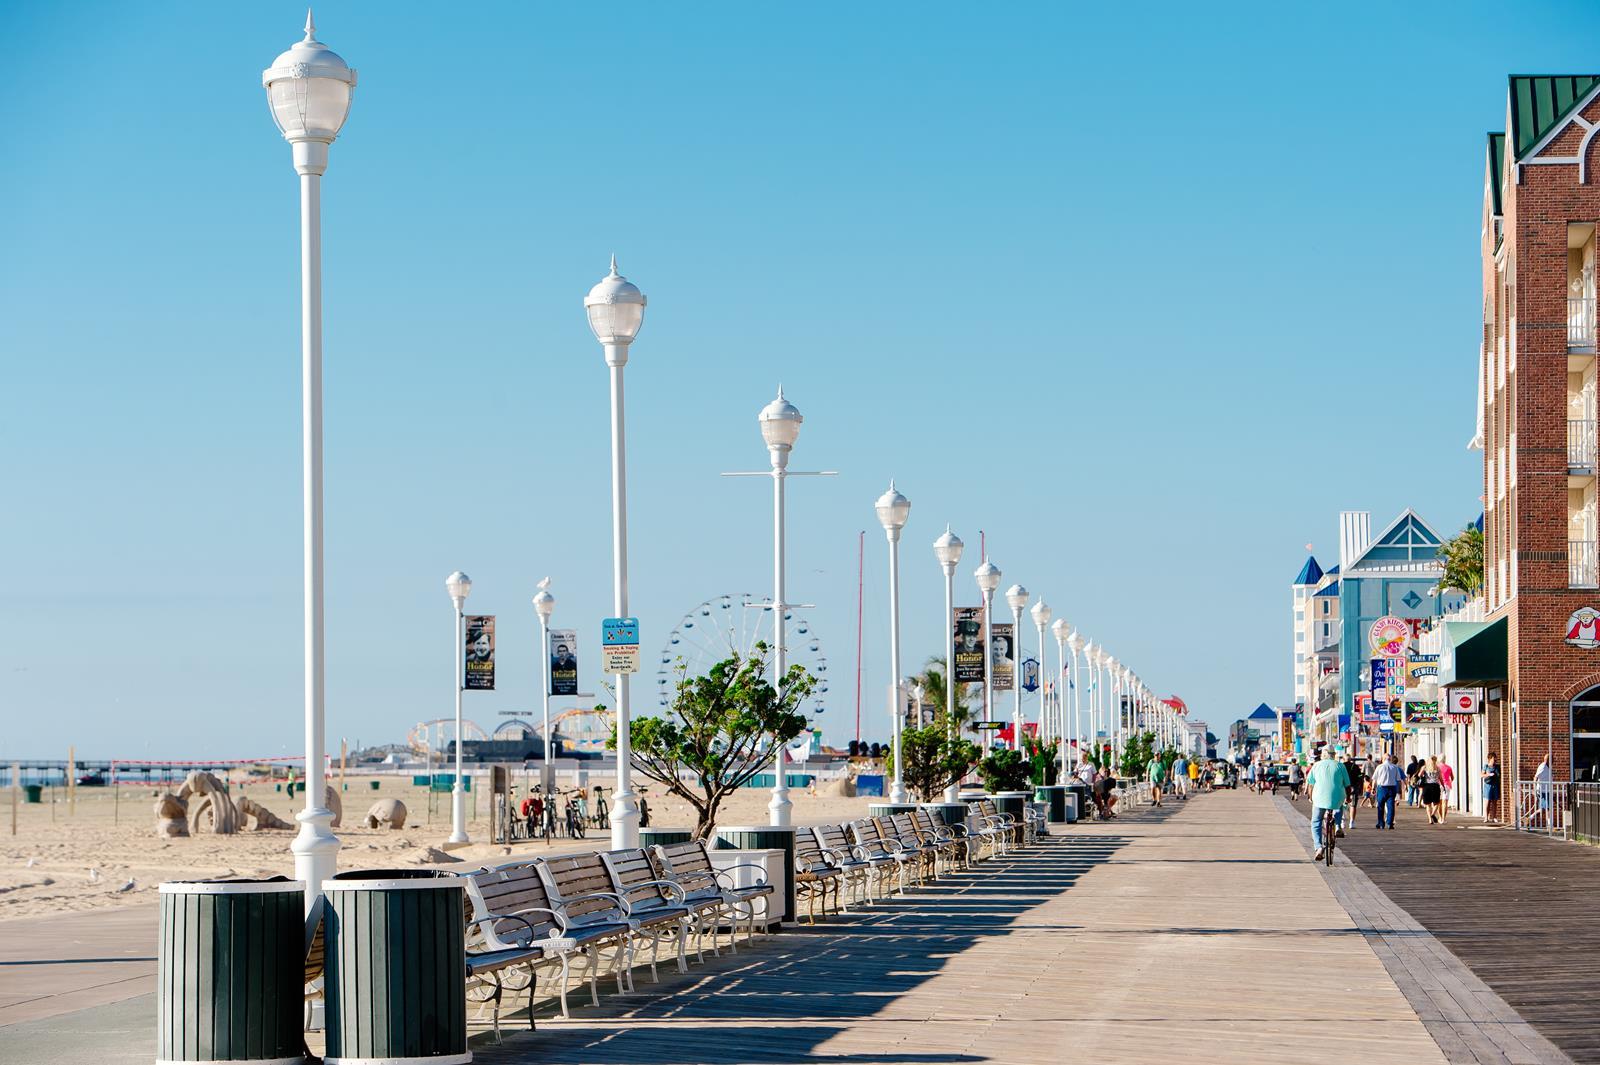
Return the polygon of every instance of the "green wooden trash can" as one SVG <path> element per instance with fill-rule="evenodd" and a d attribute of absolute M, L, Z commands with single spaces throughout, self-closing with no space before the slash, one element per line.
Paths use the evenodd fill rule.
<path fill-rule="evenodd" d="M 639 829 L 640 846 L 647 849 L 655 845 L 667 845 L 688 842 L 694 837 L 691 829 L 683 828 L 653 827 Z"/>
<path fill-rule="evenodd" d="M 894 814 L 901 814 L 913 811 L 918 807 L 918 803 L 898 803 L 886 801 L 870 803 L 868 807 L 869 816 L 876 818 L 888 818 Z"/>
<path fill-rule="evenodd" d="M 380 781 L 376 780 L 372 780 L 368 782 L 370 790 L 374 791 L 378 791 L 380 787 Z"/>
<path fill-rule="evenodd" d="M 1067 808 L 1069 803 L 1068 788 L 1064 785 L 1045 785 L 1034 787 L 1034 800 L 1046 804 L 1046 821 L 1052 823 L 1065 823 L 1069 820 Z"/>
<path fill-rule="evenodd" d="M 467 1045 L 464 882 L 451 872 L 416 870 L 354 870 L 323 882 L 328 908 L 326 947 L 326 1062 L 330 1065 L 340 1061 L 382 1062 L 386 1065 L 453 1065 L 472 1061 Z"/>
<path fill-rule="evenodd" d="M 943 802 L 921 804 L 922 808 L 927 810 L 936 820 L 948 825 L 965 825 L 967 821 L 968 809 L 967 804 L 960 802 L 949 803 Z"/>
<path fill-rule="evenodd" d="M 303 1060 L 302 1024 L 304 976 L 305 884 L 278 877 L 267 880 L 220 880 L 164 883 L 159 886 L 160 908 L 157 1001 L 157 1062 L 249 1062 L 299 1065 Z"/>
<path fill-rule="evenodd" d="M 782 850 L 784 854 L 784 921 L 795 922 L 797 918 L 794 872 L 795 859 L 794 828 L 787 826 L 717 826 L 715 833 L 715 849 L 768 850 Z"/>
<path fill-rule="evenodd" d="M 23 790 L 25 794 L 25 803 L 30 804 L 40 804 L 42 800 L 42 785 L 33 784 L 23 785 Z"/>

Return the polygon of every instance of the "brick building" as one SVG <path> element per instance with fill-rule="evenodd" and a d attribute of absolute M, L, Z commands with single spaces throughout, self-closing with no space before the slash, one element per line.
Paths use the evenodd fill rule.
<path fill-rule="evenodd" d="M 1600 631 L 1585 610 L 1600 607 L 1600 523 L 1597 519 L 1596 326 L 1596 228 L 1600 211 L 1600 76 L 1510 77 L 1505 132 L 1488 134 L 1482 219 L 1483 339 L 1480 355 L 1480 420 L 1474 444 L 1484 450 L 1485 624 L 1448 641 L 1440 682 L 1449 687 L 1483 687 L 1487 744 L 1500 758 L 1506 781 L 1531 780 L 1540 761 L 1549 756 L 1554 780 L 1591 779 L 1600 760 Z"/>

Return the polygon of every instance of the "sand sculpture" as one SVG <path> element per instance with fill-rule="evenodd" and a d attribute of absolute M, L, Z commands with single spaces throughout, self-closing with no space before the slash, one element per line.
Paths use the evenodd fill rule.
<path fill-rule="evenodd" d="M 244 797 L 239 800 L 237 807 L 242 820 L 246 822 L 253 818 L 255 830 L 288 830 L 295 827 L 248 797 Z"/>
<path fill-rule="evenodd" d="M 213 773 L 197 771 L 189 774 L 177 795 L 178 799 L 186 802 L 191 834 L 233 834 L 240 826 L 239 813 L 223 784 Z"/>
<path fill-rule="evenodd" d="M 160 838 L 172 838 L 187 837 L 189 833 L 187 819 L 187 804 L 168 792 L 157 798 L 154 809 L 156 816 L 156 835 Z"/>
<path fill-rule="evenodd" d="M 342 824 L 342 800 L 334 785 L 328 784 L 325 788 L 325 807 L 334 813 L 331 823 L 331 828 L 339 828 Z"/>
<path fill-rule="evenodd" d="M 404 827 L 407 816 L 407 808 L 401 800 L 392 798 L 377 801 L 369 810 L 366 816 L 366 827 L 374 829 L 382 827 L 397 830 Z"/>

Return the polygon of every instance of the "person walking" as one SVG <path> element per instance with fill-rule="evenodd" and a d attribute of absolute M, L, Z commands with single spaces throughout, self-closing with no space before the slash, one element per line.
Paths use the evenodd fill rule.
<path fill-rule="evenodd" d="M 1323 814 L 1341 810 L 1349 789 L 1349 775 L 1344 765 L 1333 760 L 1331 747 L 1323 746 L 1319 759 L 1308 775 L 1312 798 L 1311 828 L 1315 850 L 1313 861 L 1321 861 L 1325 854 L 1325 842 L 1323 838 Z"/>
<path fill-rule="evenodd" d="M 1423 804 L 1429 815 L 1429 825 L 1439 824 L 1439 815 L 1438 806 L 1441 800 L 1442 791 L 1436 758 L 1431 755 L 1418 773 L 1421 783 L 1421 796 Z"/>
<path fill-rule="evenodd" d="M 1405 778 L 1396 755 L 1391 755 L 1375 768 L 1372 778 L 1375 790 L 1378 829 L 1393 829 L 1395 812 L 1400 788 Z"/>
<path fill-rule="evenodd" d="M 1440 776 L 1441 792 L 1441 798 L 1438 805 L 1439 823 L 1444 824 L 1447 819 L 1447 814 L 1454 778 L 1454 770 L 1447 763 L 1444 755 L 1439 755 L 1437 763 L 1438 771 Z"/>
<path fill-rule="evenodd" d="M 1413 808 L 1417 806 L 1421 788 L 1420 773 L 1423 765 L 1422 761 L 1413 754 L 1405 767 L 1406 783 L 1406 805 Z"/>
<path fill-rule="evenodd" d="M 1364 793 L 1364 773 L 1360 761 L 1356 759 L 1350 759 L 1345 766 L 1350 779 L 1350 789 L 1347 802 L 1349 813 L 1345 820 L 1350 829 L 1354 829 L 1359 810 L 1359 805 Z"/>
<path fill-rule="evenodd" d="M 1198 760 L 1194 759 L 1190 759 L 1187 763 L 1188 788 L 1190 793 L 1199 791 L 1201 775 Z"/>
<path fill-rule="evenodd" d="M 1155 807 L 1160 807 L 1164 780 L 1164 766 L 1158 757 L 1152 757 L 1147 767 L 1147 778 L 1150 785 L 1151 804 Z"/>
<path fill-rule="evenodd" d="M 1292 801 L 1298 801 L 1305 781 L 1305 773 L 1300 761 L 1296 759 L 1290 763 L 1288 774 L 1288 781 L 1290 789 L 1290 796 Z"/>
<path fill-rule="evenodd" d="M 1535 827 L 1548 828 L 1553 790 L 1553 777 L 1548 755 L 1538 765 L 1534 777 L 1537 808 L 1535 816 Z"/>
<path fill-rule="evenodd" d="M 1180 754 L 1172 766 L 1172 780 L 1175 796 L 1180 800 L 1186 800 L 1188 789 L 1189 776 L 1188 772 L 1189 766 L 1184 756 Z"/>
<path fill-rule="evenodd" d="M 1501 788 L 1501 773 L 1495 753 L 1489 753 L 1481 775 L 1485 822 L 1496 823 L 1494 803 L 1499 803 Z"/>

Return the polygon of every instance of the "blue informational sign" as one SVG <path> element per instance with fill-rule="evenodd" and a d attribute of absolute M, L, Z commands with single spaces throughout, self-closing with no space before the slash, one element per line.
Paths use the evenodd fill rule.
<path fill-rule="evenodd" d="M 1342 732 L 1347 732 L 1351 730 L 1351 715 L 1347 713 L 1341 712 L 1338 717 L 1337 726 L 1337 731 Z"/>
<path fill-rule="evenodd" d="M 1022 678 L 1021 682 L 1023 690 L 1032 693 L 1037 691 L 1040 687 L 1039 676 L 1039 661 L 1028 657 L 1021 664 Z"/>

